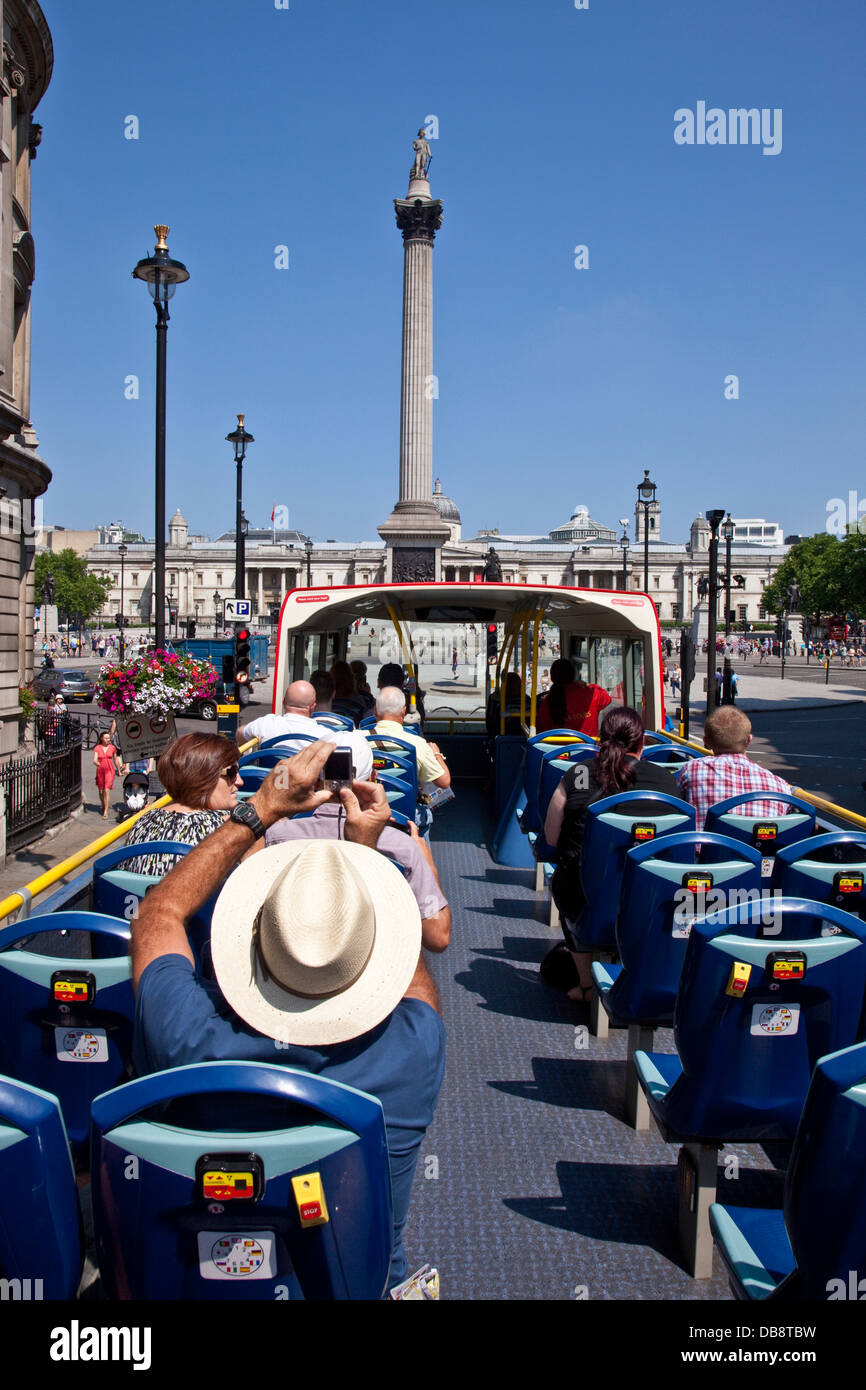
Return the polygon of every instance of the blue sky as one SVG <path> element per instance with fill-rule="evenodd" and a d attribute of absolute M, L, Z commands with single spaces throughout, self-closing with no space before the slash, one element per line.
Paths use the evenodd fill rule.
<path fill-rule="evenodd" d="M 583 502 L 605 524 L 633 513 L 636 484 L 648 467 L 660 491 L 663 539 L 684 540 L 692 516 L 713 506 L 781 521 L 787 533 L 823 530 L 828 498 L 866 491 L 866 314 L 863 251 L 866 9 L 859 0 L 590 0 L 586 11 L 565 0 L 294 0 L 282 11 L 270 0 L 180 0 L 153 15 L 116 0 L 41 0 L 55 43 L 55 74 L 37 113 L 45 132 L 32 175 L 37 274 L 33 297 L 32 416 L 53 479 L 45 519 L 80 527 L 117 517 L 153 535 L 154 316 L 150 298 L 129 272 L 153 248 L 153 223 L 171 224 L 170 248 L 192 275 L 173 300 L 169 342 L 167 515 L 180 505 L 193 529 L 213 536 L 233 525 L 234 466 L 226 436 L 241 409 L 255 438 L 245 472 L 245 512 L 265 525 L 276 501 L 313 538 L 372 539 L 397 497 L 402 249 L 391 200 L 405 195 L 414 131 L 432 114 L 440 123 L 429 176 L 445 217 L 436 241 L 434 471 L 461 508 L 465 535 L 484 527 L 543 534 Z M 782 109 L 782 152 L 765 156 L 760 145 L 676 145 L 673 112 L 698 105 Z M 290 269 L 276 270 L 274 247 L 288 245 Z M 589 269 L 574 269 L 577 244 L 589 246 Z M 140 399 L 125 399 L 124 380 L 139 376 Z M 739 377 L 739 400 L 724 398 L 727 375 Z M 124 139 L 126 116 L 138 116 L 139 139 Z"/>

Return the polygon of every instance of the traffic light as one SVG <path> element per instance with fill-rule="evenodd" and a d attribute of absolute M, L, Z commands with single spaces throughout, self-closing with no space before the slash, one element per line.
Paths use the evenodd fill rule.
<path fill-rule="evenodd" d="M 689 630 L 683 629 L 681 634 L 680 655 L 680 661 L 683 690 L 687 691 L 695 676 L 695 645 Z"/>
<path fill-rule="evenodd" d="M 487 662 L 488 666 L 495 666 L 497 661 L 498 641 L 498 628 L 496 623 L 488 623 L 486 631 L 487 655 Z"/>
<path fill-rule="evenodd" d="M 190 618 L 187 622 L 187 636 L 191 639 L 195 638 L 196 632 L 196 621 Z"/>
<path fill-rule="evenodd" d="M 233 694 L 235 679 L 235 659 L 233 653 L 222 656 L 221 667 L 222 682 L 224 690 L 224 694 L 227 700 Z"/>
<path fill-rule="evenodd" d="M 251 666 L 251 652 L 250 633 L 249 629 L 242 627 L 236 631 L 234 641 L 234 670 L 235 692 L 238 703 L 248 703 Z"/>

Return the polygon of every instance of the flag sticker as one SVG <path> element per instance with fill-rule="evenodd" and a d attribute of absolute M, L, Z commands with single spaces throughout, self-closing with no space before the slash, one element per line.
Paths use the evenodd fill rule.
<path fill-rule="evenodd" d="M 760 1003 L 753 1005 L 750 1030 L 752 1036 L 776 1037 L 796 1034 L 798 1030 L 800 1007 L 798 1003 L 789 1003 L 784 1005 Z"/>
<path fill-rule="evenodd" d="M 272 1231 L 234 1232 L 223 1234 L 212 1230 L 198 1232 L 197 1239 L 200 1276 L 206 1280 L 223 1280 L 228 1279 L 252 1281 L 273 1279 L 277 1273 L 275 1253 L 275 1236 Z"/>
<path fill-rule="evenodd" d="M 106 1030 L 102 1029 L 91 1029 L 54 1027 L 56 1055 L 58 1060 L 66 1062 L 94 1063 L 109 1062 Z"/>

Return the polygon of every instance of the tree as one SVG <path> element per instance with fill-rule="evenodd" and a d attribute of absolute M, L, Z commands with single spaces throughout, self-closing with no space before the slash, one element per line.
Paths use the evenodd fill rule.
<path fill-rule="evenodd" d="M 85 559 L 77 555 L 70 547 L 58 553 L 44 552 L 37 555 L 34 570 L 36 601 L 41 604 L 45 601 L 44 582 L 48 574 L 52 576 L 55 585 L 54 602 L 62 619 L 79 626 L 85 623 L 103 608 L 112 587 L 111 578 L 96 576 L 88 571 Z"/>
<path fill-rule="evenodd" d="M 787 608 L 787 589 L 795 580 L 800 586 L 800 610 L 816 617 L 843 612 L 855 605 L 848 601 L 845 548 L 848 544 L 849 536 L 843 542 L 826 531 L 799 541 L 791 550 L 764 591 L 762 599 L 763 606 L 770 612 L 781 613 Z"/>

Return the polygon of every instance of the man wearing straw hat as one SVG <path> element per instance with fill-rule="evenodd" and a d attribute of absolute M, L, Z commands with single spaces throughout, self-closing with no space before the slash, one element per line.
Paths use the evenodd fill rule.
<path fill-rule="evenodd" d="M 297 841 L 271 846 L 241 862 L 266 829 L 284 817 L 313 810 L 333 797 L 319 782 L 333 743 L 323 739 L 277 766 L 252 798 L 236 807 L 225 824 L 198 845 L 146 897 L 132 926 L 133 980 L 137 996 L 133 1061 L 139 1074 L 209 1060 L 266 1061 L 301 1068 L 378 1096 L 384 1108 L 392 1183 L 394 1236 L 390 1281 L 392 1287 L 406 1276 L 401 1240 L 419 1148 L 434 1111 L 444 1068 L 444 1034 L 435 987 L 421 958 L 421 924 L 416 899 L 399 870 L 374 848 L 391 814 L 381 785 L 357 781 L 339 793 L 346 812 L 344 841 Z M 215 983 L 196 976 L 185 923 L 222 887 L 212 918 L 211 944 Z"/>

